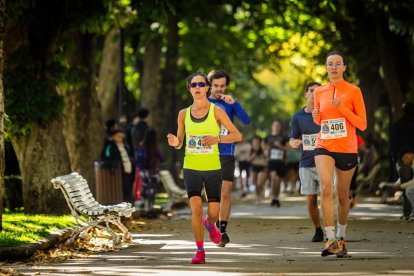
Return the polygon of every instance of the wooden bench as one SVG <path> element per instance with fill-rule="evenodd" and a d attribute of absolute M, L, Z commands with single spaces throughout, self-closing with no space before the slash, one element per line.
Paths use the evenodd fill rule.
<path fill-rule="evenodd" d="M 188 204 L 187 192 L 179 187 L 175 182 L 175 181 L 171 174 L 168 170 L 162 170 L 159 172 L 161 183 L 162 181 L 163 186 L 167 193 L 168 194 L 170 203 L 169 204 L 169 208 L 170 208 L 175 204 L 180 203 L 184 203 Z"/>
<path fill-rule="evenodd" d="M 135 207 L 131 207 L 131 203 L 124 202 L 119 204 L 106 206 L 101 204 L 96 201 L 90 190 L 87 182 L 82 176 L 75 172 L 70 174 L 57 177 L 51 180 L 53 187 L 62 191 L 73 216 L 78 224 L 68 240 L 68 243 L 72 243 L 79 236 L 87 239 L 89 232 L 97 228 L 107 231 L 112 237 L 112 244 L 114 248 L 119 248 L 122 244 L 122 242 L 132 242 L 131 234 L 121 221 L 121 217 L 130 217 L 135 210 Z M 110 224 L 115 225 L 122 233 L 118 233 L 111 229 Z"/>

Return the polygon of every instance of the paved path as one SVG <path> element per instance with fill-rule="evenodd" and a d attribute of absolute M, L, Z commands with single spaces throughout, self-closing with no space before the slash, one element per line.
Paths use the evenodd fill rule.
<path fill-rule="evenodd" d="M 186 209 L 177 211 L 175 217 L 148 221 L 143 230 L 133 234 L 134 244 L 123 250 L 111 252 L 95 253 L 87 257 L 45 264 L 17 264 L 12 267 L 23 275 L 176 275 L 414 275 L 414 258 L 413 247 L 414 225 L 397 219 L 401 207 L 379 204 L 379 198 L 367 198 L 351 211 L 347 233 L 348 243 L 352 257 L 347 259 L 338 259 L 332 256 L 323 258 L 319 256 L 322 244 L 309 242 L 313 232 L 307 214 L 304 197 L 283 197 L 282 208 L 272 208 L 266 203 L 256 207 L 251 196 L 239 201 L 235 193 L 231 221 L 228 228 L 232 242 L 225 248 L 219 248 L 210 242 L 206 242 L 206 265 L 191 265 L 189 262 L 195 251 L 189 218 L 190 212 Z"/>

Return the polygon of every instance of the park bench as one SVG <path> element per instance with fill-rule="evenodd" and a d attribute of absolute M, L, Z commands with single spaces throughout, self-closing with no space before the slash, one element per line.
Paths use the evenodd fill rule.
<path fill-rule="evenodd" d="M 167 170 L 162 170 L 158 173 L 160 174 L 160 179 L 163 185 L 163 186 L 169 197 L 169 208 L 170 208 L 175 204 L 181 204 L 183 203 L 188 204 L 187 192 L 179 187 L 176 183 L 170 172 Z"/>
<path fill-rule="evenodd" d="M 357 179 L 358 186 L 357 191 L 359 194 L 365 187 L 368 193 L 374 193 L 376 188 L 376 183 L 379 172 L 380 174 L 381 167 L 381 163 L 376 163 L 369 172 L 367 176 L 363 177 Z"/>
<path fill-rule="evenodd" d="M 124 202 L 119 204 L 106 206 L 101 204 L 96 201 L 89 188 L 87 181 L 82 176 L 75 172 L 70 174 L 57 177 L 52 179 L 51 181 L 55 189 L 61 189 L 73 216 L 76 219 L 77 225 L 75 229 L 69 238 L 67 243 L 72 243 L 79 236 L 85 239 L 88 239 L 88 235 L 91 230 L 94 234 L 96 228 L 106 231 L 112 236 L 112 244 L 113 248 L 119 248 L 122 244 L 122 242 L 132 242 L 131 234 L 121 221 L 121 217 L 130 217 L 135 210 L 135 208 L 131 206 L 131 203 Z M 122 235 L 110 228 L 111 224 L 117 227 L 122 233 Z"/>

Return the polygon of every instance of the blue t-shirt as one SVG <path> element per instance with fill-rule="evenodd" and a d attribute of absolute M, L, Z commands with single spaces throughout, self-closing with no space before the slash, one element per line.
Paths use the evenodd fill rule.
<path fill-rule="evenodd" d="M 227 104 L 224 100 L 220 99 L 214 99 L 208 98 L 209 101 L 213 103 L 217 106 L 224 110 L 232 122 L 234 122 L 234 116 L 238 118 L 240 122 L 246 125 L 250 124 L 251 120 L 249 116 L 239 103 L 236 101 L 232 104 Z M 234 156 L 235 152 L 235 143 L 219 143 L 219 148 L 220 156 Z M 220 136 L 225 136 L 227 135 L 226 131 L 222 125 L 220 132 Z"/>
<path fill-rule="evenodd" d="M 320 130 L 320 126 L 315 123 L 312 117 L 312 113 L 307 113 L 303 108 L 294 114 L 291 121 L 290 132 L 290 138 L 297 139 L 302 139 L 302 151 L 301 158 L 299 163 L 299 167 L 315 167 L 314 156 L 314 150 L 303 150 L 304 144 L 309 145 L 313 142 L 308 140 L 309 136 L 305 136 L 305 138 L 303 141 L 302 134 L 318 134 Z"/>

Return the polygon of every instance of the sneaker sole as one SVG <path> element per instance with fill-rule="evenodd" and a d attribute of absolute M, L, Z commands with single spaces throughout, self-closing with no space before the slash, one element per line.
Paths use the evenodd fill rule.
<path fill-rule="evenodd" d="M 229 241 L 223 241 L 223 240 L 218 244 L 216 245 L 219 247 L 225 247 L 226 245 L 227 243 L 228 245 Z"/>
<path fill-rule="evenodd" d="M 204 261 L 202 262 L 191 262 L 191 264 L 203 264 L 207 263 Z"/>
<path fill-rule="evenodd" d="M 336 254 L 338 253 L 334 252 L 333 252 L 325 250 L 321 252 L 321 256 L 324 257 Z"/>
<path fill-rule="evenodd" d="M 348 253 L 344 255 L 340 255 L 336 254 L 336 257 L 339 258 L 350 258 L 351 257 Z"/>

